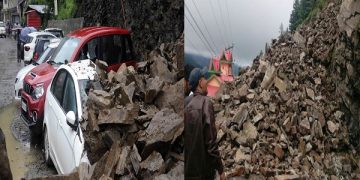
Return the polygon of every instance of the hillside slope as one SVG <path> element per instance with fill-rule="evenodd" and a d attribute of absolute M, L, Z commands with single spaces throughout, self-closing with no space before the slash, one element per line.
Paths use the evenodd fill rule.
<path fill-rule="evenodd" d="M 347 0 L 332 0 L 308 23 L 303 25 L 293 34 L 285 36 L 273 44 L 263 57 L 254 60 L 253 66 L 236 79 L 235 83 L 230 83 L 223 87 L 214 101 L 217 123 L 219 127 L 218 136 L 221 154 L 225 163 L 226 171 L 229 176 L 244 176 L 259 179 L 273 177 L 280 179 L 308 178 L 313 179 L 335 178 L 356 179 L 360 178 L 358 171 L 358 160 L 356 160 L 359 141 L 358 131 L 359 127 L 359 100 L 358 96 L 359 80 L 356 79 L 359 67 L 357 24 L 360 10 L 359 1 Z"/>

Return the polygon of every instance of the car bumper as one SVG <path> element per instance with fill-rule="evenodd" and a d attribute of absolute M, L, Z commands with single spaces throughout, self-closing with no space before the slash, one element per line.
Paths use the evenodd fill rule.
<path fill-rule="evenodd" d="M 32 97 L 25 92 L 22 92 L 21 95 L 21 116 L 27 126 L 31 127 L 35 126 L 40 128 L 43 122 L 43 118 L 44 100 L 45 100 L 44 97 L 45 95 L 36 100 L 33 100 Z M 41 133 L 41 128 L 39 130 Z"/>

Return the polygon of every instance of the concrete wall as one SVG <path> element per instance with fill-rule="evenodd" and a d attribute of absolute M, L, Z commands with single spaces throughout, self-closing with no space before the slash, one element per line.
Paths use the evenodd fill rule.
<path fill-rule="evenodd" d="M 84 18 L 80 17 L 82 18 L 77 18 L 62 20 L 49 20 L 48 23 L 47 27 L 50 28 L 59 28 L 63 30 L 65 35 L 72 31 L 83 27 L 84 23 Z"/>

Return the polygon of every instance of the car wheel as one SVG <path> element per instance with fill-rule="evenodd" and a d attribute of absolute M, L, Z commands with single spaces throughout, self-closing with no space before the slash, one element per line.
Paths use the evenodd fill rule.
<path fill-rule="evenodd" d="M 51 166 L 52 165 L 52 161 L 50 157 L 49 145 L 48 134 L 47 136 L 47 131 L 46 126 L 44 132 L 43 138 L 44 137 L 43 141 L 44 143 L 44 151 L 43 149 L 45 161 L 48 166 Z"/>

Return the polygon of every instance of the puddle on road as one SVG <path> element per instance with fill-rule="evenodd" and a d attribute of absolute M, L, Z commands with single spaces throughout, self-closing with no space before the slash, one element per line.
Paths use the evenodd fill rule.
<path fill-rule="evenodd" d="M 27 165 L 35 160 L 34 151 L 33 153 L 30 147 L 30 143 L 20 143 L 20 142 L 16 140 L 11 131 L 11 123 L 14 118 L 17 108 L 17 104 L 13 102 L 13 103 L 10 104 L 0 109 L 0 127 L 3 131 L 5 135 L 7 151 L 10 163 L 11 170 L 13 175 L 13 179 L 20 179 L 24 177 L 26 172 L 28 171 Z"/>

